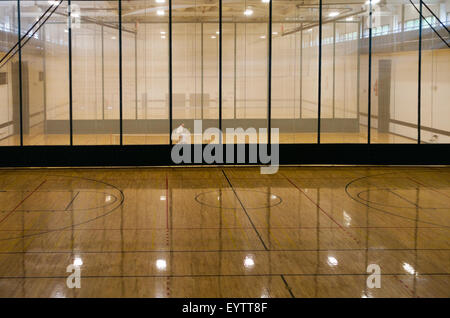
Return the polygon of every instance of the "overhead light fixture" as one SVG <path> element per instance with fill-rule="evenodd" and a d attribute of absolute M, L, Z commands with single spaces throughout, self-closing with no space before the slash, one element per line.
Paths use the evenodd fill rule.
<path fill-rule="evenodd" d="M 353 17 L 348 17 L 347 16 L 346 21 L 353 21 Z"/>
<path fill-rule="evenodd" d="M 365 4 L 368 5 L 371 3 L 372 5 L 377 4 L 381 1 L 379 0 L 367 0 Z"/>
<path fill-rule="evenodd" d="M 249 8 L 248 8 L 244 11 L 244 15 L 249 16 L 251 16 L 253 14 L 253 10 Z"/>
<path fill-rule="evenodd" d="M 59 1 L 51 0 L 47 2 L 51 5 L 55 5 L 59 3 L 57 2 Z"/>
<path fill-rule="evenodd" d="M 216 36 L 212 35 L 211 38 L 212 39 L 216 39 Z"/>
<path fill-rule="evenodd" d="M 162 34 L 161 39 L 166 39 L 166 37 L 167 36 L 163 35 Z M 166 199 L 162 199 L 160 200 L 164 200 Z"/>
<path fill-rule="evenodd" d="M 164 31 L 160 31 L 160 35 L 161 34 L 163 35 L 167 33 Z"/>
<path fill-rule="evenodd" d="M 273 35 L 278 35 L 278 32 L 272 32 Z"/>
<path fill-rule="evenodd" d="M 165 13 L 164 10 L 157 10 L 157 15 L 160 16 L 164 16 Z"/>
<path fill-rule="evenodd" d="M 336 11 L 332 12 L 330 12 L 328 16 L 331 17 L 335 17 L 339 15 L 340 13 Z"/>
<path fill-rule="evenodd" d="M 264 3 L 269 3 L 271 1 L 269 0 L 260 0 Z"/>
<path fill-rule="evenodd" d="M 265 35 L 261 35 L 260 38 L 261 39 L 265 39 L 267 37 Z"/>
<path fill-rule="evenodd" d="M 216 34 L 220 34 L 220 32 L 218 31 L 216 31 Z"/>
<path fill-rule="evenodd" d="M 165 3 L 165 0 L 155 0 L 156 3 Z"/>

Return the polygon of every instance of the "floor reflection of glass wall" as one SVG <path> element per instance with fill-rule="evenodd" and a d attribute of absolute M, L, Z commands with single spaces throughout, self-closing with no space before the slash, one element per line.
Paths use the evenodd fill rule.
<path fill-rule="evenodd" d="M 0 60 L 4 59 L 0 64 L 0 146 L 13 146 L 20 145 L 20 126 L 19 87 L 18 64 L 18 54 L 12 55 L 5 55 L 17 43 L 18 37 L 17 1 L 5 1 L 4 5 L 0 7 L 0 42 L 1 40 Z"/>
<path fill-rule="evenodd" d="M 373 45 L 372 49 L 371 130 L 371 143 L 417 143 L 418 105 L 418 67 L 419 29 L 415 28 L 410 30 L 404 28 L 406 21 L 418 19 L 420 14 L 408 0 L 388 0 L 373 6 L 374 16 L 372 26 Z M 419 1 L 415 1 L 417 8 Z"/>
<path fill-rule="evenodd" d="M 445 1 L 438 1 L 430 4 L 427 0 L 428 8 L 424 6 L 423 11 L 423 16 L 427 19 L 422 22 L 423 28 L 422 74 L 421 81 L 422 88 L 421 109 L 421 143 L 450 143 L 450 109 L 449 105 L 450 97 L 450 92 L 449 88 L 450 80 L 450 50 L 448 45 L 450 44 L 450 35 L 444 27 L 445 22 L 450 15 L 448 12 L 450 11 L 449 2 L 445 7 Z M 433 16 L 430 10 L 432 10 L 439 19 Z M 448 30 L 450 19 L 446 25 Z"/>
<path fill-rule="evenodd" d="M 124 93 L 123 116 L 124 120 L 123 127 L 123 136 L 124 144 L 169 144 L 169 103 L 168 99 L 169 89 L 169 20 L 168 1 L 137 0 L 130 2 L 123 2 L 123 20 L 124 24 L 123 43 L 123 85 Z"/>
<path fill-rule="evenodd" d="M 238 1 L 236 2 L 223 2 L 223 22 L 233 22 L 234 26 L 227 24 L 224 30 L 225 34 L 223 47 L 224 63 L 227 67 L 224 74 L 227 79 L 223 84 L 224 96 L 226 100 L 224 110 L 226 114 L 223 121 L 223 129 L 230 128 L 241 128 L 246 132 L 238 133 L 239 137 L 234 137 L 234 142 L 243 142 L 252 143 L 257 142 L 259 134 L 259 142 L 267 142 L 267 133 L 258 134 L 260 127 L 267 130 L 268 124 L 268 71 L 268 37 L 269 3 L 265 1 Z M 233 72 L 235 77 L 233 82 L 229 77 Z"/>
<path fill-rule="evenodd" d="M 358 87 L 360 79 L 360 74 L 358 70 L 360 59 L 359 51 L 361 22 L 365 12 L 360 5 L 335 5 L 336 1 L 327 0 L 323 2 L 322 60 L 321 121 L 321 143 L 367 143 L 367 127 L 361 126 L 359 119 L 359 110 Z"/>
<path fill-rule="evenodd" d="M 117 25 L 118 21 L 118 1 L 71 1 L 79 7 L 79 25 L 72 28 L 72 40 L 73 51 L 72 55 L 73 73 L 73 141 L 75 145 L 104 145 L 120 143 L 120 125 L 119 121 L 120 115 L 119 86 L 119 37 Z"/>
<path fill-rule="evenodd" d="M 182 125 L 191 132 L 192 142 L 201 143 L 200 139 L 194 140 L 194 119 L 202 120 L 202 130 L 212 127 L 219 128 L 219 75 L 218 71 L 219 63 L 219 1 L 211 1 L 173 0 L 173 26 L 173 114 L 172 121 L 173 129 L 177 129 Z M 203 142 L 208 143 L 209 139 Z"/>
<path fill-rule="evenodd" d="M 68 145 L 70 141 L 69 110 L 69 76 L 68 59 L 67 6 L 67 2 L 54 2 L 48 14 L 43 13 L 49 6 L 49 1 L 37 1 L 20 11 L 24 16 L 22 30 L 32 25 L 26 22 L 31 16 L 35 22 L 45 15 L 45 23 L 39 21 L 29 34 L 34 36 L 29 40 L 22 42 L 22 79 L 23 109 L 23 139 L 24 145 Z M 30 16 L 30 12 L 36 13 Z"/>

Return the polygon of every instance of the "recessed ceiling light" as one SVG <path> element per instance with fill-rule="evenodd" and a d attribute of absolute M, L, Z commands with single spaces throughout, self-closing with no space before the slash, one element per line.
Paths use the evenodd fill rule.
<path fill-rule="evenodd" d="M 212 35 L 211 38 L 212 39 L 216 39 L 216 36 Z"/>
<path fill-rule="evenodd" d="M 331 17 L 335 17 L 339 15 L 340 13 L 336 11 L 332 12 L 330 12 L 328 16 Z"/>
<path fill-rule="evenodd" d="M 265 39 L 267 37 L 265 35 L 261 35 L 260 37 L 261 39 Z"/>
<path fill-rule="evenodd" d="M 165 3 L 165 0 L 155 0 L 156 3 Z"/>
<path fill-rule="evenodd" d="M 347 16 L 346 21 L 353 21 L 353 17 L 348 17 Z"/>
<path fill-rule="evenodd" d="M 377 4 L 381 1 L 379 0 L 367 0 L 365 4 L 368 5 L 371 3 L 372 5 Z"/>
<path fill-rule="evenodd" d="M 157 10 L 157 15 L 160 16 L 164 16 L 165 13 L 164 10 Z"/>
<path fill-rule="evenodd" d="M 269 0 L 260 0 L 264 3 L 269 3 L 271 1 Z"/>
<path fill-rule="evenodd" d="M 167 33 L 164 31 L 160 31 L 160 35 L 161 34 L 163 35 Z"/>

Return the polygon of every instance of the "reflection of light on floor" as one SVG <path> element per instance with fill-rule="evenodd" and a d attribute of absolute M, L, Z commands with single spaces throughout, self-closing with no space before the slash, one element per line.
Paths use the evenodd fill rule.
<path fill-rule="evenodd" d="M 79 257 L 75 257 L 73 265 L 74 264 L 75 266 L 79 266 L 83 265 L 83 262 L 81 258 Z"/>
<path fill-rule="evenodd" d="M 327 262 L 329 266 L 334 267 L 332 266 L 336 266 L 338 265 L 338 261 L 335 257 L 331 256 L 329 256 Z"/>
<path fill-rule="evenodd" d="M 407 263 L 403 263 L 403 267 L 405 271 L 406 271 L 412 275 L 414 275 L 416 273 L 414 268 L 409 264 Z"/>
<path fill-rule="evenodd" d="M 61 285 L 57 285 L 53 291 L 51 297 L 52 298 L 66 298 L 65 294 L 63 290 L 63 287 Z"/>
<path fill-rule="evenodd" d="M 254 263 L 255 264 L 253 259 L 252 256 L 246 256 L 244 260 L 244 267 L 248 269 L 250 269 L 254 267 Z"/>
<path fill-rule="evenodd" d="M 156 262 L 156 266 L 158 270 L 162 270 L 160 271 L 166 270 L 167 265 L 166 260 L 160 259 L 159 258 Z"/>
<path fill-rule="evenodd" d="M 352 220 L 351 216 L 347 214 L 345 210 L 343 212 L 344 221 L 344 225 L 347 227 L 349 227 L 351 224 L 351 220 Z"/>

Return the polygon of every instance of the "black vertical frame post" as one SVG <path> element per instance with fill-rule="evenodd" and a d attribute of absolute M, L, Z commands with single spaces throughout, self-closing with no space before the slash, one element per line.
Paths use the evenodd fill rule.
<path fill-rule="evenodd" d="M 222 41 L 223 37 L 222 26 L 222 5 L 223 1 L 219 0 L 219 130 L 222 131 Z M 220 134 L 220 138 L 219 143 L 222 143 L 222 134 Z M 203 95 L 202 98 L 203 100 Z"/>
<path fill-rule="evenodd" d="M 369 145 L 371 142 L 371 96 L 372 66 L 372 0 L 370 0 L 369 3 L 369 36 L 368 40 L 369 45 L 368 64 L 368 139 L 367 141 Z"/>
<path fill-rule="evenodd" d="M 336 95 L 336 22 L 333 22 L 333 78 L 332 97 L 332 117 L 334 120 L 336 111 L 335 112 L 336 101 L 335 103 Z"/>
<path fill-rule="evenodd" d="M 102 91 L 102 120 L 105 120 L 105 71 L 105 64 L 104 59 L 105 61 L 104 46 L 104 27 L 102 24 L 101 29 L 101 65 Z"/>
<path fill-rule="evenodd" d="M 118 4 L 119 26 L 119 96 L 120 118 L 120 145 L 123 145 L 123 75 L 122 54 L 122 0 L 119 0 Z"/>
<path fill-rule="evenodd" d="M 168 96 L 169 94 L 169 135 L 170 145 L 172 145 L 172 134 L 173 126 L 172 128 L 173 106 L 173 84 L 172 79 L 173 75 L 172 56 L 172 0 L 169 0 L 169 53 L 169 91 Z"/>
<path fill-rule="evenodd" d="M 271 142 L 271 113 L 272 83 L 272 10 L 272 4 L 273 0 L 269 0 L 269 13 L 268 36 L 268 89 L 267 95 L 268 101 L 268 111 L 267 115 L 268 119 L 268 127 L 267 136 L 268 140 L 267 141 L 270 146 Z"/>
<path fill-rule="evenodd" d="M 423 23 L 422 19 L 423 15 L 423 2 L 424 1 L 420 0 L 420 4 L 419 31 L 419 46 L 418 67 L 418 144 L 421 144 L 421 83 L 422 63 L 422 31 Z"/>
<path fill-rule="evenodd" d="M 322 0 L 320 0 L 319 3 L 319 40 L 318 73 L 318 110 L 317 143 L 320 144 L 321 140 L 320 136 L 321 130 L 321 103 L 322 71 L 322 34 L 323 28 L 322 30 L 323 25 L 322 16 Z"/>
<path fill-rule="evenodd" d="M 19 77 L 19 105 L 20 127 L 20 146 L 23 146 L 23 102 L 22 81 L 22 54 L 21 33 L 21 19 L 20 4 L 20 0 L 17 0 L 18 25 L 18 63 L 19 63 L 18 67 Z"/>
<path fill-rule="evenodd" d="M 70 146 L 73 146 L 73 93 L 72 70 L 72 29 L 71 4 L 71 0 L 68 0 L 68 40 L 69 62 L 69 122 Z"/>

